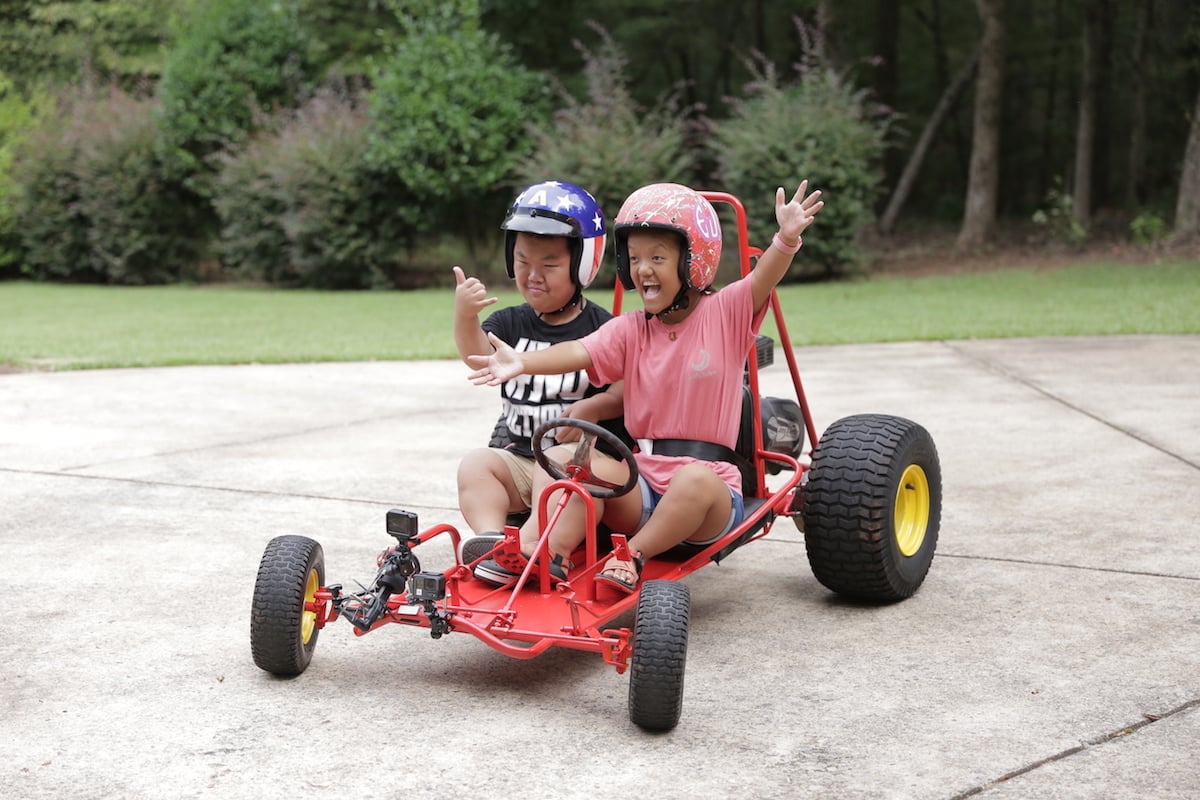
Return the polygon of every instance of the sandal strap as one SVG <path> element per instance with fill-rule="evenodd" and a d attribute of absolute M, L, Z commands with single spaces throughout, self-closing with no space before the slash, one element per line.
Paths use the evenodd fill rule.
<path fill-rule="evenodd" d="M 610 567 L 609 562 L 618 557 L 612 553 L 601 572 L 605 572 L 615 569 L 621 569 L 628 572 L 632 572 L 640 580 L 644 567 L 645 559 L 640 552 L 630 549 L 631 560 L 618 560 L 618 564 Z M 627 565 L 632 565 L 633 569 L 629 569 Z"/>

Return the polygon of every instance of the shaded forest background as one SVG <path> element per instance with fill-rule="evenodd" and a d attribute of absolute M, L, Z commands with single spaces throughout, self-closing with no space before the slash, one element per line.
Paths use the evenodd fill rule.
<path fill-rule="evenodd" d="M 494 261 L 502 211 L 518 185 L 554 175 L 592 188 L 612 218 L 624 196 L 645 182 L 667 179 L 736 193 L 746 201 L 759 237 L 769 228 L 773 186 L 808 176 L 830 194 L 825 242 L 812 248 L 813 278 L 845 274 L 923 235 L 922 260 L 965 259 L 1013 246 L 1068 252 L 1103 243 L 1152 248 L 1193 247 L 1200 228 L 1200 4 L 1173 0 L 796 0 L 791 2 L 463 0 L 299 0 L 267 4 L 246 0 L 7 0 L 0 8 L 0 276 L 124 284 L 235 277 L 285 285 L 353 287 L 421 285 L 448 263 Z"/>

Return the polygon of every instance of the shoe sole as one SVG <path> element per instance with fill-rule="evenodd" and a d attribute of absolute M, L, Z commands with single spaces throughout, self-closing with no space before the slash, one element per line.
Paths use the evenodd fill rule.
<path fill-rule="evenodd" d="M 485 556 L 498 544 L 502 541 L 503 537 L 495 536 L 477 536 L 462 542 L 461 559 L 464 564 L 469 564 Z"/>
<path fill-rule="evenodd" d="M 489 562 L 485 561 L 475 567 L 473 574 L 478 579 L 497 586 L 505 586 L 514 584 L 520 576 L 508 571 L 493 562 Z"/>
<path fill-rule="evenodd" d="M 478 579 L 499 586 L 508 586 L 514 584 L 520 576 L 507 570 L 494 562 L 484 561 L 475 567 L 473 574 Z M 562 582 L 568 580 L 565 572 L 551 570 L 551 581 Z M 531 580 L 536 580 L 536 572 L 531 576 Z"/>

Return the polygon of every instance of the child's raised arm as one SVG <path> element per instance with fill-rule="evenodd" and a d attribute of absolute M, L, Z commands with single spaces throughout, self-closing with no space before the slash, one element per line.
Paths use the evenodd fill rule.
<path fill-rule="evenodd" d="M 496 351 L 489 355 L 470 355 L 465 359 L 469 366 L 479 367 L 476 371 L 469 374 L 467 378 L 477 385 L 495 386 L 522 374 L 561 374 L 589 368 L 593 363 L 585 347 L 576 340 L 562 342 L 542 350 L 518 352 L 490 332 L 487 337 Z"/>
<path fill-rule="evenodd" d="M 454 266 L 453 271 L 456 280 L 453 327 L 456 347 L 465 364 L 470 354 L 487 352 L 489 344 L 480 323 L 479 314 L 488 306 L 497 302 L 498 298 L 494 296 L 488 296 L 486 286 L 475 277 L 467 278 L 460 266 Z"/>
<path fill-rule="evenodd" d="M 809 181 L 803 180 L 791 200 L 787 202 L 784 188 L 778 187 L 776 197 L 776 215 L 779 231 L 758 261 L 751 275 L 755 311 L 760 310 L 769 298 L 771 293 L 790 267 L 793 257 L 801 245 L 801 235 L 813 221 L 814 217 L 825 204 L 820 199 L 821 193 L 818 189 L 805 196 Z"/>

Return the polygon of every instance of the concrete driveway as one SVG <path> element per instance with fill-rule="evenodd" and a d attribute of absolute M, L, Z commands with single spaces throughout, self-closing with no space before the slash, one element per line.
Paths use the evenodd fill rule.
<path fill-rule="evenodd" d="M 254 667 L 248 645 L 250 599 L 262 547 L 281 532 L 308 535 L 323 543 L 331 582 L 370 581 L 388 507 L 409 507 L 425 522 L 459 522 L 453 476 L 460 453 L 483 442 L 497 411 L 495 391 L 469 386 L 457 362 L 208 367 L 0 375 L 0 565 L 9 590 L 0 629 L 3 796 L 30 798 L 520 797 L 991 798 L 1200 797 L 1200 535 L 1200 337 L 1106 337 L 801 348 L 797 352 L 819 430 L 847 414 L 876 411 L 911 417 L 928 427 L 940 449 L 945 495 L 940 544 L 929 577 L 914 599 L 884 608 L 849 604 L 832 596 L 812 578 L 799 532 L 785 520 L 765 539 L 690 577 L 693 607 L 683 718 L 670 734 L 649 735 L 627 721 L 627 680 L 591 654 L 555 650 L 530 661 L 512 661 L 466 635 L 433 640 L 423 631 L 392 626 L 360 639 L 342 622 L 325 629 L 310 670 L 296 680 L 276 680 Z M 766 390 L 781 394 L 786 370 L 778 365 L 762 373 Z"/>

